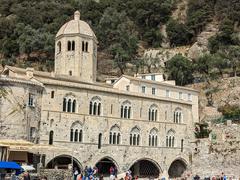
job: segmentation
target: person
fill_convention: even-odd
[[[93,176],[94,178],[98,177],[98,169],[95,165],[93,168]]]
[[[82,173],[77,176],[77,180],[83,180],[83,174]]]
[[[28,172],[27,171],[25,172],[24,173],[23,179],[26,180],[30,180],[30,176]]]
[[[196,175],[195,175],[193,179],[196,180],[200,180],[200,176]]]
[[[124,180],[130,180],[128,172],[127,172],[124,178]]]
[[[110,175],[114,175],[114,167],[112,165],[109,170],[110,174]]]
[[[90,165],[89,168],[87,170],[87,175],[88,179],[90,179],[90,175],[93,180],[92,173],[93,175],[93,171]]]
[[[74,167],[74,171],[73,176],[74,176],[74,180],[77,180],[77,177],[79,173],[76,167]]]
[[[114,166],[114,172],[115,178],[117,175],[118,171],[116,166]]]
[[[88,175],[88,166],[85,166],[84,170],[83,174],[84,172],[83,177],[84,180],[87,179]]]

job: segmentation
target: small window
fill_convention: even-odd
[[[152,95],[155,95],[156,93],[156,88],[152,88]]]
[[[71,51],[71,42],[69,40],[68,43],[67,47],[68,51]]]
[[[155,81],[155,75],[151,75],[151,80]]]
[[[146,89],[146,87],[144,86],[142,86],[142,93],[145,93]]]
[[[179,92],[179,99],[183,99],[183,95],[182,92]]]
[[[54,91],[51,91],[51,98],[54,98]]]
[[[85,47],[85,52],[88,52],[88,42],[86,42]]]
[[[72,49],[70,50],[75,51],[75,41],[72,41]]]
[[[69,75],[72,76],[72,71],[69,71]]]
[[[126,87],[126,91],[129,91],[130,87],[128,84]]]
[[[28,106],[33,107],[34,107],[34,95],[30,93],[29,93]]]
[[[166,90],[166,97],[170,97],[170,90]]]
[[[101,132],[98,136],[98,149],[101,149],[102,141],[102,134]]]
[[[52,131],[50,131],[49,136],[49,145],[52,145],[53,144],[53,140],[54,132]]]
[[[189,92],[188,97],[188,101],[192,101],[192,96]]]
[[[82,42],[82,50],[84,53],[85,45],[84,41],[82,41]]]
[[[143,75],[142,78],[143,79],[147,78]]]
[[[60,53],[61,51],[61,44],[60,40],[57,44],[57,53]]]

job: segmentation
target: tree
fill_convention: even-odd
[[[171,44],[171,46],[178,46],[185,45],[189,44],[193,35],[190,31],[188,27],[185,24],[177,22],[176,20],[170,20],[167,25],[167,26],[166,30]]]
[[[235,78],[237,75],[237,70],[240,65],[240,46],[230,46],[223,50],[223,51],[226,55],[226,56],[230,62],[230,64],[232,68],[234,76]]]
[[[210,80],[215,78],[215,74],[213,70],[214,70],[214,65],[213,67],[214,61],[213,56],[210,54],[205,54],[201,56],[194,62],[194,68],[195,72],[196,72],[201,75],[203,79],[207,81],[208,84],[210,84]]]
[[[175,80],[177,85],[181,85],[181,86],[192,83],[193,81],[193,69],[192,62],[188,59],[187,58],[182,56],[181,54],[177,54],[166,63],[166,70],[168,74],[169,78]]]
[[[125,12],[119,12],[115,9],[111,8],[108,8],[104,13],[103,17],[101,19],[99,24],[99,28],[103,30],[99,33],[101,33],[101,37],[106,37],[102,39],[100,39],[101,43],[108,51],[113,57],[116,65],[120,70],[122,75],[123,74],[127,63],[134,59],[137,54],[138,42],[137,34],[135,28],[134,24],[127,16]]]
[[[223,70],[227,68],[229,65],[229,61],[224,55],[221,51],[218,52],[214,54],[210,56],[212,56],[211,60],[212,58],[213,62],[213,67],[218,69],[218,70],[220,74],[222,78],[223,76]]]

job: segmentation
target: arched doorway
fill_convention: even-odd
[[[118,171],[117,167],[111,158],[106,157],[104,158],[103,158],[99,161],[97,162],[95,166],[98,168],[99,175],[103,175],[105,177],[110,175],[110,168],[112,167],[116,169],[116,171]]]
[[[171,165],[170,166],[169,170],[168,171],[169,177],[172,178],[181,177],[184,172],[186,171],[187,167],[186,163],[181,160],[178,159],[178,160],[173,161]]]
[[[54,158],[50,161],[48,163],[46,167],[46,168],[51,169],[68,169],[69,165],[73,165],[73,168],[77,168],[77,169],[80,173],[82,169],[82,167],[79,162],[78,162],[76,158],[66,155],[60,155],[62,156],[58,156]]]
[[[141,159],[143,160],[139,160],[133,164],[130,168],[133,177],[136,176],[138,176],[140,178],[158,178],[160,173],[160,169],[156,163],[150,160],[146,159]]]

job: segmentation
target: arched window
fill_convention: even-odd
[[[120,113],[121,117],[121,118],[125,118],[130,119],[131,117],[131,103],[128,101],[124,101],[121,106],[121,115]]]
[[[157,129],[153,128],[150,132],[149,137],[149,146],[157,147],[157,140],[158,142],[157,137],[157,133],[158,133]]]
[[[102,139],[102,133],[100,133],[98,137],[98,149],[101,149]]]
[[[167,132],[166,141],[166,147],[175,147],[175,131],[171,129]]]
[[[52,145],[53,144],[53,140],[54,132],[51,130],[49,134],[49,145]]]
[[[70,50],[75,51],[75,41],[72,41],[72,49]]]
[[[130,145],[136,146],[140,145],[140,129],[138,127],[134,127],[134,129],[133,127],[130,133]]]
[[[70,99],[68,99],[67,108],[68,106],[67,111],[67,112],[71,112],[72,108],[72,100]]]
[[[60,53],[61,51],[61,44],[60,40],[57,44],[57,53]]]
[[[174,123],[183,123],[183,114],[181,109],[180,108],[176,108],[178,109],[175,109],[174,114],[174,120],[173,118]]]
[[[65,97],[63,100],[63,111],[66,112],[67,110],[66,109],[67,105],[67,101]]]
[[[72,105],[72,112],[75,112],[76,110],[76,100],[74,98]]]
[[[70,95],[72,96],[68,96],[64,97],[63,102],[63,111],[66,112],[76,112],[77,103],[74,96]]]
[[[70,141],[73,142],[74,138],[74,131],[75,130],[71,129],[70,134]]]
[[[82,142],[83,140],[83,133],[82,126],[79,121],[77,121],[73,123],[70,129],[70,141],[73,142]]]
[[[70,69],[69,74],[69,76],[72,76],[72,71]]]
[[[181,152],[183,152],[183,145],[184,141],[185,140],[181,139]]]
[[[115,125],[111,127],[109,137],[109,144],[120,144],[120,139],[121,135],[119,126]]]
[[[85,44],[83,40],[82,42],[82,49],[83,53],[85,49]]]
[[[157,115],[158,111],[158,107],[155,105],[151,105],[148,112],[148,117],[149,121],[157,121],[158,116]]]
[[[85,47],[85,52],[88,52],[88,42],[86,42]]]
[[[101,111],[102,107],[101,106],[101,99],[98,97],[96,96],[92,98],[90,102],[89,109],[89,114],[92,115],[96,115],[100,116],[101,115]]]
[[[71,51],[71,43],[72,42],[68,41],[67,46],[67,50],[70,51]]]
[[[82,142],[83,136],[82,128],[81,130],[80,128],[79,135],[79,142]]]

